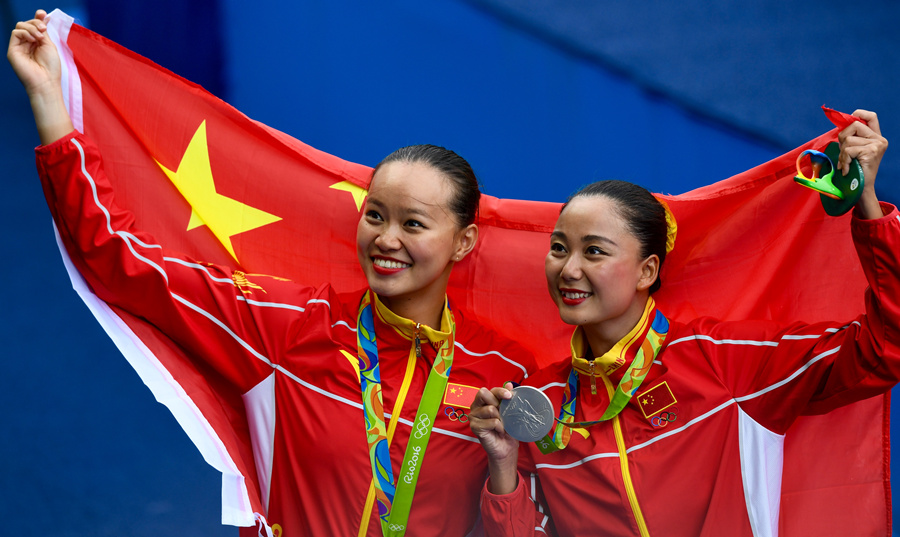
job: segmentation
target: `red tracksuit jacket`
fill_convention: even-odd
[[[133,215],[116,206],[95,145],[83,135],[74,134],[36,151],[38,167],[50,208],[64,243],[79,270],[98,297],[148,321],[194,356],[202,359],[211,375],[221,376],[245,402],[266,512],[259,515],[282,537],[309,535],[357,535],[372,475],[357,371],[353,365],[357,352],[356,328],[358,308],[363,291],[339,295],[328,284],[314,288],[271,277],[233,273],[231,269],[197,262],[157,245],[153,237],[132,228]],[[475,393],[471,393],[465,405],[442,403],[422,465],[406,535],[465,535],[477,524],[479,494],[486,476],[486,458],[464,415]],[[390,451],[395,480],[435,352],[430,345],[422,345],[424,357],[408,363],[411,341],[390,327],[385,318],[375,315],[386,418],[399,411],[401,416]],[[523,380],[535,367],[534,358],[516,344],[473,323],[451,307],[457,324],[455,354],[447,388],[493,386],[512,379]],[[401,410],[393,407],[408,367],[413,370],[409,393]],[[367,536],[380,536],[382,532],[375,507],[369,522]]]
[[[778,535],[784,433],[800,414],[818,414],[887,391],[900,377],[900,211],[883,202],[884,218],[872,220],[851,219],[853,241],[870,287],[865,296],[866,314],[836,323],[778,325],[772,322],[722,322],[705,317],[684,324],[671,320],[665,344],[636,395],[615,419],[589,428],[589,438],[573,433],[568,448],[544,456],[534,444],[521,444],[519,486],[512,494],[499,496],[483,490],[482,512],[488,536],[546,535],[591,536],[733,537]],[[532,375],[526,383],[543,389],[558,412],[571,366],[569,358]],[[575,421],[597,420],[610,401],[599,379],[597,396],[591,394],[589,378],[581,374]],[[624,366],[610,377],[614,387],[624,371]]]

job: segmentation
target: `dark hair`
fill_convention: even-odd
[[[470,164],[463,158],[453,151],[439,146],[425,144],[407,146],[396,150],[383,159],[373,170],[373,176],[383,165],[391,162],[422,163],[429,165],[449,179],[454,188],[455,194],[450,202],[450,208],[457,218],[461,228],[473,223],[477,215],[481,194],[478,180]]]
[[[653,254],[658,255],[660,272],[666,256],[666,246],[668,229],[665,208],[659,200],[643,187],[625,181],[615,180],[604,180],[587,185],[571,195],[561,209],[560,214],[573,199],[581,197],[605,197],[615,202],[618,214],[625,220],[628,229],[641,245],[641,257],[645,258]],[[661,288],[661,279],[659,275],[650,288],[650,294]]]

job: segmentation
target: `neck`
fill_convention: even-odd
[[[444,296],[443,294],[437,299],[424,300],[422,297],[415,298],[407,297],[384,297],[379,295],[381,302],[396,315],[410,320],[416,323],[422,324],[439,331],[441,327],[441,318],[444,306]]]
[[[618,317],[600,323],[582,326],[592,354],[590,358],[585,355],[586,359],[602,356],[630,332],[640,322],[650,293],[639,293],[637,298],[632,302],[627,311]]]
[[[411,292],[398,294],[391,296],[378,295],[379,299],[390,311],[399,316],[429,327],[436,330],[440,330],[443,310],[446,298],[446,292],[452,265],[448,264],[443,273],[434,281],[423,287]]]

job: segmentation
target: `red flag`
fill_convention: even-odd
[[[657,385],[641,392],[637,394],[638,403],[644,415],[644,417],[650,419],[653,415],[669,408],[677,402],[676,398],[665,381]]]
[[[328,281],[338,290],[353,290],[365,285],[355,254],[355,227],[370,169],[324,153],[250,119],[197,86],[79,26],[58,11],[51,14],[51,31],[64,59],[64,87],[74,124],[99,144],[120,205],[134,212],[137,225],[174,250],[244,271],[247,285],[253,285],[253,273],[271,274],[313,285]],[[817,197],[792,183],[798,152],[808,148],[821,150],[838,134],[835,129],[768,163],[718,183],[678,196],[663,196],[678,221],[679,237],[662,273],[663,287],[655,299],[668,317],[685,319],[701,314],[727,319],[759,318],[807,322],[851,318],[863,311],[864,279],[849,236],[849,216],[830,218],[821,208]],[[787,435],[780,523],[783,534],[887,534],[890,530],[887,413],[887,396],[858,403],[827,415],[800,419]],[[223,473],[223,523],[252,526],[255,512],[263,512],[242,399],[188,358],[176,343],[138,318],[104,304],[81,283],[80,294],[157,398],[168,406],[208,462]],[[454,270],[449,292],[455,304],[490,328],[518,339],[546,361],[566,355],[571,328],[561,323],[553,303],[547,297],[542,262],[560,205],[484,197],[479,221],[480,238],[477,250]],[[236,228],[215,218],[222,211],[249,216]]]
[[[826,115],[835,125],[837,127],[842,130],[851,124],[856,121],[860,122],[865,125],[869,125],[866,120],[823,106],[822,107],[823,111]]]
[[[467,409],[470,408],[479,389],[479,387],[470,386],[453,383],[448,383],[444,396],[444,404]]]

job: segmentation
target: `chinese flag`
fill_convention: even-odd
[[[251,273],[266,273],[313,285],[328,281],[341,291],[361,288],[365,283],[355,255],[355,226],[371,169],[324,153],[249,118],[192,83],[75,24],[62,11],[51,14],[50,31],[64,59],[64,89],[73,123],[99,144],[120,205],[133,211],[138,227],[153,234],[161,243],[195,257]],[[724,319],[770,318],[787,322],[849,319],[863,311],[864,279],[849,234],[849,217],[826,217],[817,197],[793,184],[795,158],[805,148],[823,149],[838,134],[836,129],[775,160],[731,178],[682,195],[665,197],[679,224],[678,245],[667,260],[657,304],[671,318],[711,315]],[[823,416],[800,419],[787,435],[780,522],[782,535],[886,535],[890,533],[887,395],[852,405]],[[244,526],[254,525],[254,511],[263,513],[242,400],[155,328],[98,300],[69,266],[74,286],[157,399],[168,407],[206,459],[223,474],[223,523]],[[520,340],[546,362],[566,355],[571,328],[562,324],[546,292],[542,263],[559,204],[499,199],[485,195],[480,216],[480,241],[475,253],[455,268],[448,293],[457,306],[489,327]],[[250,215],[239,227],[219,215]]]
[[[638,394],[637,395],[639,405],[643,413],[645,418],[650,418],[655,414],[669,408],[677,402],[674,396],[668,386],[667,382],[663,382]]]
[[[478,387],[469,386],[460,384],[448,383],[445,393],[443,403],[447,405],[468,409],[474,401],[476,395],[479,389]]]

